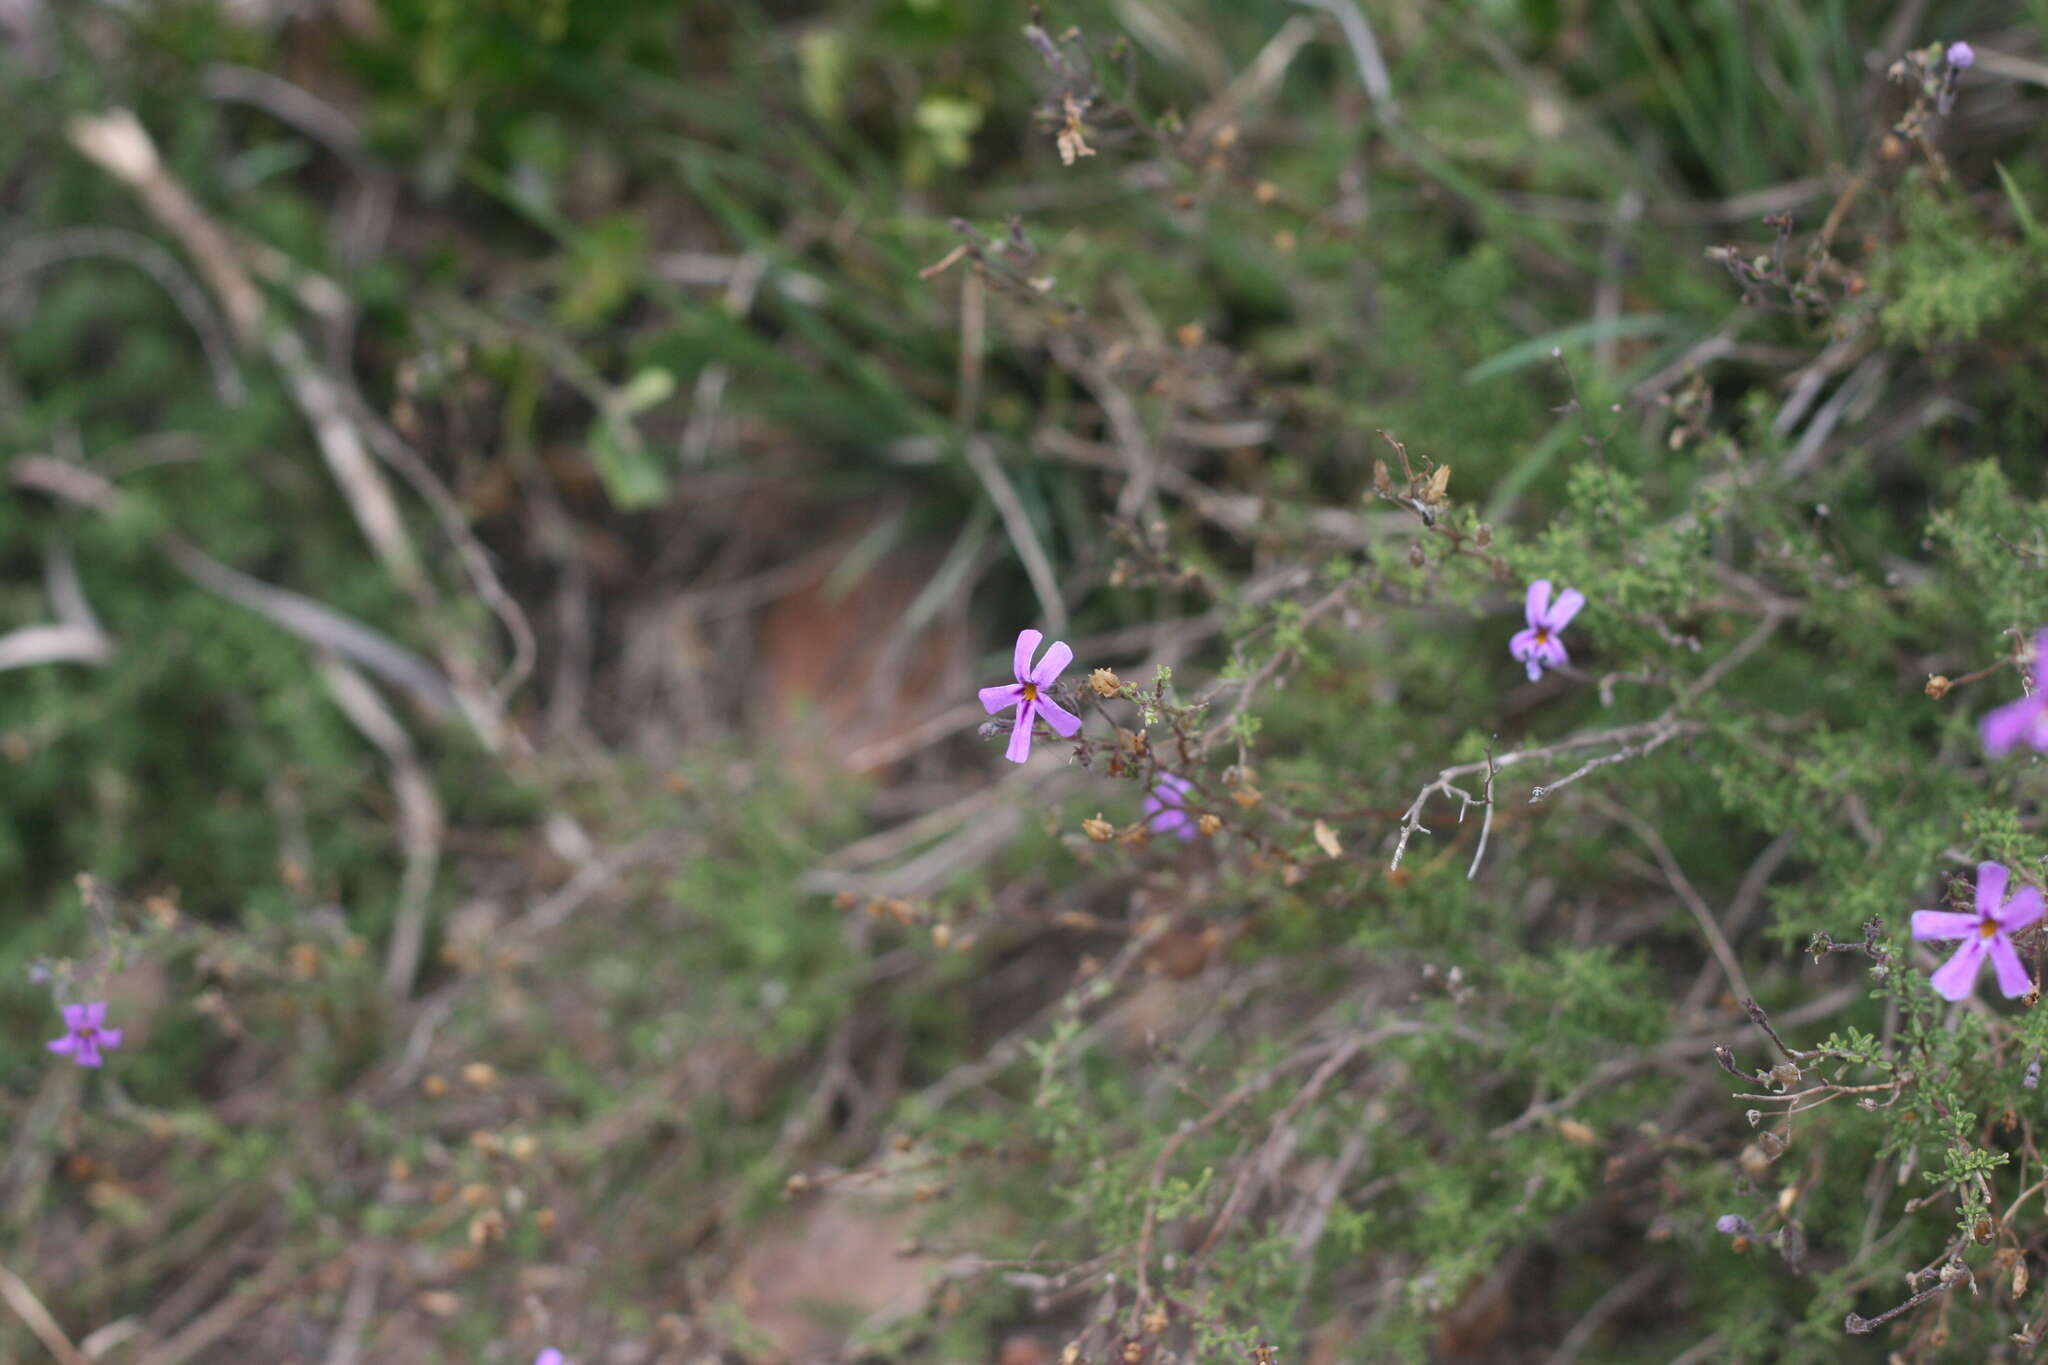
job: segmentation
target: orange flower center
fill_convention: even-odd
[[[1995,937],[1999,930],[1998,921],[1986,915],[1981,921],[1979,931],[1980,938],[1990,939]]]
[[[1023,699],[1027,701],[1035,701],[1038,697],[1038,690],[1035,684],[1027,682],[1023,686]]]
[[[1538,627],[1535,632],[1535,641],[1540,644],[1549,642],[1550,634],[1548,628],[1542,627]]]

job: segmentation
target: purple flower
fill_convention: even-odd
[[[1716,1222],[1716,1230],[1724,1235],[1735,1236],[1745,1236],[1750,1234],[1753,1230],[1747,1219],[1738,1214],[1723,1214]]]
[[[1013,667],[1015,683],[980,689],[979,696],[988,714],[993,715],[1013,705],[1018,709],[1005,755],[1011,762],[1024,763],[1030,755],[1034,720],[1041,716],[1061,737],[1071,737],[1082,727],[1082,720],[1054,702],[1048,693],[1073,658],[1073,651],[1064,641],[1051,644],[1034,670],[1031,661],[1043,636],[1036,629],[1025,629],[1019,633],[1015,646]]]
[[[1568,665],[1569,658],[1558,636],[1585,604],[1585,595],[1574,589],[1566,589],[1558,594],[1555,603],[1551,602],[1552,586],[1548,579],[1534,581],[1528,588],[1525,606],[1526,629],[1516,634],[1510,644],[1511,655],[1526,664],[1529,681],[1541,678],[1544,667],[1557,668]]]
[[[1153,832],[1159,834],[1173,834],[1184,840],[1193,840],[1197,835],[1196,818],[1186,809],[1185,798],[1193,789],[1192,784],[1177,775],[1161,771],[1156,783],[1142,805],[1142,817]]]
[[[1964,940],[1949,961],[1933,973],[1930,984],[1946,1000],[1957,1001],[1970,994],[1985,956],[1991,957],[2002,993],[2009,999],[2028,994],[2033,984],[2013,945],[2011,936],[2039,919],[2045,913],[2042,892],[2033,886],[2023,886],[2008,900],[2005,895],[2010,872],[1999,863],[1984,860],[1977,868],[1976,911],[1967,913],[1919,909],[1912,914],[1911,931],[1915,940]]]
[[[566,1359],[560,1351],[554,1348],[548,1348],[543,1350],[535,1360],[534,1365],[566,1365]]]
[[[121,1045],[124,1031],[104,1027],[107,1006],[105,1002],[89,1002],[62,1006],[67,1031],[66,1035],[45,1044],[52,1053],[71,1056],[80,1067],[100,1067],[103,1062],[101,1049],[114,1049]]]
[[[1957,41],[1950,44],[1946,52],[1946,61],[1951,68],[1965,69],[1971,67],[1976,60],[1974,50],[1967,42]]]
[[[2036,692],[1988,712],[1980,723],[1980,734],[1987,752],[1993,756],[2002,755],[2022,743],[2038,750],[2048,751],[2048,695],[2039,690],[2036,675]],[[2048,658],[2048,628],[2037,634],[2033,652],[2036,662]]]

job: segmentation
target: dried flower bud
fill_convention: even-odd
[[[1447,488],[1452,468],[1446,464],[1440,464],[1432,471],[1425,484],[1421,497],[1422,501],[1432,506],[1440,505],[1447,500]]]
[[[1930,675],[1925,685],[1925,695],[1932,699],[1941,699],[1951,690],[1952,682],[1948,677],[1941,675]]]
[[[1086,107],[1072,95],[1067,95],[1064,100],[1065,121],[1056,136],[1056,146],[1063,164],[1070,166],[1079,158],[1095,156],[1094,150],[1086,144],[1082,119]]]
[[[1115,837],[1115,828],[1098,813],[1094,816],[1083,820],[1081,826],[1083,832],[1092,842],[1107,843]]]
[[[1560,1119],[1557,1125],[1558,1134],[1575,1145],[1587,1147],[1597,1146],[1599,1139],[1595,1130],[1581,1121],[1570,1118]]]
[[[1375,492],[1382,495],[1389,494],[1393,487],[1390,472],[1384,460],[1375,459],[1373,469],[1373,484]]]
[[[1223,823],[1220,818],[1212,813],[1205,812],[1197,818],[1197,827],[1201,835],[1212,837],[1222,829]]]
[[[1145,1348],[1141,1342],[1135,1339],[1126,1343],[1121,1352],[1121,1359],[1124,1365],[1138,1365],[1143,1360],[1145,1353]]]
[[[1142,1329],[1147,1335],[1158,1336],[1164,1334],[1169,1324],[1168,1314],[1163,1304],[1155,1304],[1144,1316],[1141,1322]]]
[[[438,1074],[429,1074],[423,1078],[421,1084],[422,1091],[428,1098],[439,1098],[445,1095],[449,1089],[447,1080]]]
[[[1123,684],[1114,672],[1107,668],[1097,668],[1091,672],[1087,679],[1088,686],[1101,698],[1109,699],[1119,695]]]
[[[808,1191],[812,1184],[810,1177],[802,1172],[791,1174],[786,1180],[783,1187],[783,1193],[785,1197],[794,1197]]]
[[[866,908],[870,917],[877,919],[888,919],[900,924],[908,925],[916,917],[914,909],[907,901],[896,898],[878,898],[869,902]]]
[[[933,925],[931,931],[931,937],[934,947],[941,950],[948,948],[953,940],[953,930],[950,924],[942,922]]]
[[[506,1224],[503,1215],[495,1210],[487,1210],[474,1216],[468,1226],[468,1239],[472,1247],[480,1249],[492,1243],[503,1239],[506,1233]]]
[[[1199,322],[1188,322],[1176,328],[1176,339],[1183,349],[1192,350],[1200,346],[1205,338],[1205,330]]]
[[[462,1187],[458,1196],[464,1204],[474,1208],[485,1208],[494,1202],[494,1196],[490,1187],[481,1183],[473,1183]]]
[[[1411,567],[1418,569],[1424,567],[1426,560],[1426,554],[1421,544],[1418,542],[1411,544],[1407,557]]]
[[[1279,198],[1279,191],[1271,182],[1261,181],[1254,187],[1253,194],[1254,201],[1262,206],[1274,203]]]
[[[497,1074],[494,1067],[488,1063],[479,1061],[466,1064],[462,1070],[462,1076],[465,1082],[474,1088],[481,1090],[491,1089],[497,1082]]]

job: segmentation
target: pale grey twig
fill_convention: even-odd
[[[1350,48],[1364,88],[1382,118],[1392,119],[1399,115],[1390,75],[1372,29],[1355,0],[1293,0],[1298,4],[1321,10],[1336,18]]]
[[[1444,794],[1458,796],[1467,808],[1481,800],[1455,785],[1456,779],[1484,772],[1494,772],[1532,760],[1553,757],[1563,753],[1608,744],[1627,745],[1641,738],[1669,731],[1658,743],[1701,730],[1700,724],[1661,718],[1584,734],[1533,749],[1512,752],[1479,761],[1446,767],[1420,791],[1405,813],[1390,867],[1398,868],[1412,834],[1422,829],[1421,813],[1431,795]]]

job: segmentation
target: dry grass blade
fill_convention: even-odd
[[[425,711],[439,719],[456,710],[455,689],[424,659],[362,623],[306,596],[262,582],[220,563],[181,538],[167,534],[159,538],[158,548],[179,570],[201,586],[260,615],[291,634],[340,655],[408,692]],[[94,471],[46,456],[22,456],[8,463],[8,481],[102,513],[112,513],[121,506],[121,494],[109,481]]]
[[[404,859],[393,932],[386,960],[385,985],[391,994],[402,999],[411,993],[423,950],[427,917],[446,823],[441,803],[407,733],[365,678],[330,655],[321,660],[320,671],[332,697],[357,730],[382,753],[390,767],[392,788],[398,809],[400,838]]]
[[[1047,626],[1055,635],[1068,629],[1069,620],[1053,568],[1018,494],[984,439],[971,434],[964,442],[964,452],[969,463],[996,506],[1004,527],[1022,562],[1046,619]]]
[[[265,311],[263,296],[239,262],[226,235],[207,217],[190,195],[165,172],[153,140],[131,110],[115,108],[96,115],[80,115],[69,126],[70,137],[77,149],[136,192],[153,215],[177,236],[220,301],[236,340],[245,347],[254,341]]]
[[[0,1266],[0,1294],[56,1359],[63,1365],[91,1365],[86,1357],[78,1351],[27,1284],[5,1266]]]

